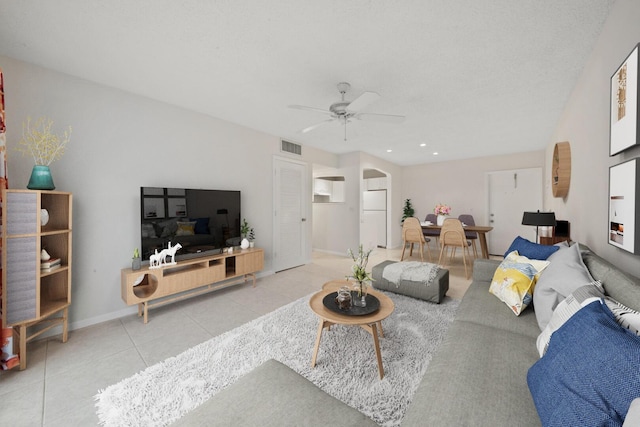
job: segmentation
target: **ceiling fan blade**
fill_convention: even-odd
[[[382,114],[370,113],[362,113],[355,115],[356,118],[362,120],[373,121],[389,123],[401,123],[405,120],[405,116],[397,115]]]
[[[305,106],[299,105],[289,105],[288,108],[317,112],[331,115],[332,113],[328,110],[326,110],[318,108]]]
[[[321,122],[315,124],[301,130],[300,132],[303,133],[307,133],[329,122],[331,122],[335,120],[334,118],[330,118],[332,119],[325,120]]]
[[[380,98],[379,94],[375,92],[364,92],[347,106],[347,110],[351,111],[356,112],[362,109],[376,101]]]

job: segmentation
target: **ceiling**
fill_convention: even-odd
[[[337,153],[363,151],[401,166],[545,149],[567,100],[600,33],[614,0],[340,0],[218,0],[40,0],[22,1],[0,0],[0,54],[213,116],[302,144]],[[344,80],[352,85],[347,101],[366,91],[376,92],[382,97],[362,111],[407,116],[401,125],[357,120],[347,125],[347,142],[341,125],[336,121],[303,134],[300,130],[326,119],[321,113],[286,108],[294,103],[325,109],[341,98],[335,85]]]

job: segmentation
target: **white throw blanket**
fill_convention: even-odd
[[[439,271],[438,265],[414,261],[408,262],[399,262],[387,265],[383,270],[383,278],[399,287],[402,280],[422,283],[429,286],[435,278]]]

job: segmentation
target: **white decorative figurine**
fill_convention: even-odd
[[[165,266],[174,265],[176,264],[175,257],[176,252],[183,247],[179,243],[172,247],[170,241],[168,244],[168,248],[163,250],[159,253],[155,249],[155,253],[150,256],[150,260],[149,269],[160,268]],[[166,259],[167,255],[171,257],[171,262],[167,263]]]
[[[49,213],[47,210],[48,209],[41,209],[41,226],[46,226],[49,221],[50,218]]]
[[[47,251],[44,249],[42,249],[41,252],[41,261],[47,261],[51,258]]]

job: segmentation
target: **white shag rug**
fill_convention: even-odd
[[[380,381],[371,334],[358,327],[337,325],[323,332],[316,368],[310,367],[319,320],[308,305],[309,296],[302,298],[226,333],[213,338],[99,392],[96,396],[97,413],[102,426],[165,426],[176,420],[267,360],[276,359],[310,380],[324,391],[360,411],[382,426],[396,426],[400,424],[433,354],[441,342],[458,309],[459,301],[448,298],[439,305],[391,293],[385,293],[395,302],[395,310],[390,317],[382,322],[384,337],[380,341],[385,377]]]

